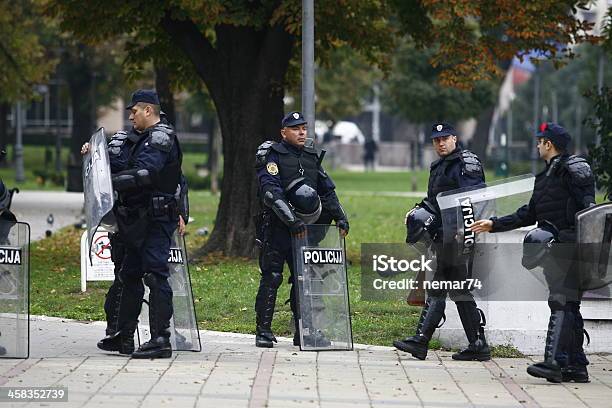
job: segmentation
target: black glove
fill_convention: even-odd
[[[301,219],[296,219],[296,220],[289,228],[292,235],[297,235],[305,232],[306,229],[305,224]]]
[[[348,234],[349,230],[349,223],[347,219],[342,219],[338,221],[337,220],[336,224],[338,228],[345,231],[346,234]]]

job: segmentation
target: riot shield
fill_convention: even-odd
[[[25,223],[0,220],[0,357],[11,358],[29,358],[29,258],[30,226]]]
[[[100,128],[97,132],[93,134],[90,140],[90,150],[85,156],[83,162],[83,177],[85,212],[87,225],[88,241],[88,248],[91,248],[93,237],[98,227],[102,225],[108,231],[116,231],[116,225],[112,209],[114,205],[114,196],[111,177],[110,163],[104,129]]]
[[[168,261],[170,275],[169,282],[173,292],[173,315],[170,322],[171,341],[172,349],[179,351],[201,351],[201,344],[197,321],[188,265],[187,255],[184,238],[175,230],[172,240]],[[140,344],[144,339],[150,339],[150,331],[148,307],[145,302],[140,315],[138,335]],[[148,289],[145,284],[145,299],[148,299]]]
[[[336,226],[312,224],[306,226],[306,233],[304,238],[293,238],[294,278],[297,282],[300,337],[300,350],[352,350],[353,346],[349,302],[344,240]]]
[[[523,228],[506,232],[475,234],[468,229],[477,220],[498,217],[513,213],[522,206],[528,204],[532,194],[535,177],[528,175],[511,178],[479,186],[469,187],[440,193],[437,198],[441,213],[443,228],[443,243],[439,249],[443,254],[442,258],[449,271],[464,270],[464,274],[459,274],[448,282],[444,281],[445,275],[440,278],[450,290],[469,290],[476,299],[491,301],[547,300],[548,290],[545,277],[541,268],[529,270],[522,266],[523,250],[523,239],[529,228]]]
[[[612,203],[605,203],[585,209],[576,214],[576,224],[577,240],[579,252],[580,268],[580,285],[582,290],[593,290],[602,288],[612,283],[612,253],[610,249],[612,241]]]

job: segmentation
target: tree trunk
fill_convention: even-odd
[[[193,22],[173,20],[168,13],[162,21],[162,26],[193,63],[196,70],[207,86],[216,108],[223,142],[224,165],[220,200],[214,230],[204,248],[204,252],[220,251],[229,256],[254,256],[254,216],[260,211],[257,196],[258,183],[253,169],[256,147],[265,140],[278,140],[280,124],[283,114],[284,81],[295,39],[280,27],[265,27],[259,30],[253,28],[222,25],[216,27],[216,49],[211,45]]]
[[[168,71],[165,67],[161,66],[157,63],[154,64],[155,75],[156,89],[160,102],[162,111],[164,112],[168,121],[174,126],[176,126],[176,114],[173,93],[171,89]]]
[[[477,124],[472,141],[471,149],[479,158],[483,163],[486,159],[487,150],[489,139],[489,133],[495,112],[496,104],[482,111],[477,119]],[[498,96],[499,91],[512,64],[512,60],[506,60],[500,62],[498,65],[502,73],[498,82],[498,91],[496,94],[496,100]]]
[[[472,141],[471,150],[479,157],[482,162],[486,162],[486,156],[489,138],[489,132],[495,110],[495,104],[482,111],[477,119],[477,124]]]
[[[89,140],[95,127],[94,82],[94,77],[90,62],[93,55],[86,46],[80,44],[67,50],[65,57],[65,79],[68,85],[73,113],[73,119],[70,146],[67,191],[83,192],[82,178],[81,157],[80,151],[83,144]]]

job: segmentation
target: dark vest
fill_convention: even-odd
[[[318,156],[315,150],[309,148],[305,148],[298,150],[288,147],[281,143],[276,143],[271,147],[278,153],[279,159],[278,168],[282,186],[285,191],[289,190],[298,181],[304,180],[304,183],[317,190],[319,173],[318,169],[319,165],[318,160]]]
[[[454,166],[461,166],[461,150],[457,148],[454,152],[433,162],[430,168],[430,173],[427,196],[429,201],[435,205],[437,209],[438,207],[436,198],[439,193],[453,190],[459,188],[458,180],[452,176],[452,171]]]
[[[574,218],[577,208],[576,204],[570,193],[569,186],[569,175],[565,163],[569,156],[567,155],[562,155],[554,158],[544,171],[536,175],[533,196],[533,203],[537,221],[547,221],[551,222],[560,230],[568,229],[574,226],[575,222]]]
[[[131,148],[130,155],[128,162],[130,169],[135,165],[137,156],[137,151],[142,143],[149,138],[149,132],[162,129],[173,139],[173,144],[177,150],[177,157],[173,161],[166,163],[164,167],[152,180],[153,194],[157,193],[161,193],[170,195],[174,195],[180,182],[182,173],[182,150],[176,134],[171,127],[162,123],[157,125],[143,134]]]

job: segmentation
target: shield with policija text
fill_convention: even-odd
[[[311,224],[306,226],[306,233],[304,238],[293,238],[294,271],[297,285],[297,295],[299,313],[298,322],[301,350],[352,350],[353,346],[349,302],[344,239],[336,226]]]
[[[84,207],[87,226],[88,241],[88,248],[91,249],[93,238],[97,229],[102,226],[108,231],[114,232],[116,229],[116,222],[112,211],[114,204],[114,194],[112,183],[109,157],[107,147],[107,141],[104,133],[104,129],[100,128],[97,132],[93,134],[89,142],[90,147],[88,153],[84,156],[83,165]]]
[[[0,219],[0,357],[13,358],[29,358],[29,258],[30,226],[25,223],[4,220]]]
[[[612,253],[611,249],[612,241],[612,203],[605,203],[585,209],[576,214],[577,245],[579,252],[580,286],[580,290],[594,290],[606,287],[612,283]]]
[[[187,255],[184,238],[175,230],[172,240],[168,261],[170,276],[168,280],[173,292],[173,315],[170,322],[171,341],[172,349],[179,351],[201,351],[201,341],[197,325],[197,321],[188,265]],[[144,302],[139,319],[139,342],[142,343],[150,338],[149,313],[148,303]],[[148,299],[149,291],[145,284],[145,299]]]
[[[500,217],[515,213],[518,209],[527,205],[532,195],[535,178],[529,174],[502,180],[484,185],[469,187],[440,193],[437,198],[441,213],[443,228],[443,242],[441,250],[444,254],[444,266],[450,273],[442,274],[441,279],[450,290],[470,290],[475,298],[485,300],[515,301],[522,300],[547,300],[548,288],[541,267],[530,270],[523,267],[523,255],[525,251],[523,240],[527,231],[535,226],[504,232],[475,234],[470,229],[471,225],[478,220]],[[453,276],[452,271],[465,270],[464,276]],[[450,283],[444,280],[451,276]]]

